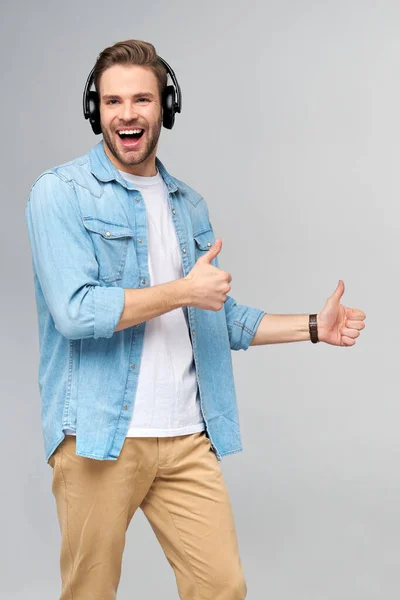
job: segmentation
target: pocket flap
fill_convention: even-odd
[[[93,232],[100,234],[103,238],[107,239],[111,239],[123,237],[133,237],[134,233],[128,226],[124,225],[116,224],[109,222],[97,218],[87,217],[83,217],[83,223],[86,229]]]
[[[215,241],[213,233],[211,229],[207,230],[197,234],[194,234],[194,239],[199,249],[204,250],[209,250]]]

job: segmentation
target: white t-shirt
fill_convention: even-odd
[[[138,383],[131,422],[127,437],[147,436],[176,436],[202,431],[205,427],[200,408],[195,368],[187,321],[186,307],[167,312],[146,322],[143,349],[141,360]],[[148,238],[148,263],[150,279],[150,285],[162,284],[183,277],[182,265],[178,242],[168,203],[168,190],[159,172],[154,177],[139,177],[120,171],[121,176],[136,185],[143,197],[146,209]]]

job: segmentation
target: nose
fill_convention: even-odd
[[[134,104],[129,101],[124,102],[126,103],[121,104],[120,117],[121,121],[129,122],[137,118],[138,114]]]

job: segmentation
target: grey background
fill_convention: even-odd
[[[400,4],[396,1],[285,0],[130,2],[26,1],[2,3],[0,20],[2,145],[1,313],[2,451],[1,548],[0,598],[53,600],[59,594],[59,531],[51,485],[51,470],[44,460],[37,375],[39,355],[34,289],[24,212],[31,184],[43,170],[83,154],[99,140],[82,117],[81,98],[85,80],[100,50],[122,39],[135,38],[150,41],[175,70],[183,92],[183,111],[172,131],[163,130],[158,154],[171,173],[199,190],[207,200],[216,234],[222,238],[221,266],[232,273],[232,295],[240,301],[274,313],[317,313],[342,278],[346,287],[343,303],[366,311],[368,325],[353,349],[303,343],[257,347],[233,354],[244,447],[244,452],[225,458],[221,465],[231,495],[250,600],[367,600],[398,597],[400,510],[398,378],[395,374],[395,340],[398,330],[398,261]],[[177,598],[174,575],[147,521],[139,510],[128,531],[119,598]]]

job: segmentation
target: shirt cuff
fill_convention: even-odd
[[[265,313],[265,311],[255,308],[242,305],[237,307],[239,310],[233,322],[231,330],[231,348],[234,350],[241,350],[239,349],[247,350],[255,334],[261,320]]]
[[[112,287],[94,286],[94,338],[109,338],[113,336],[115,329],[119,321],[124,308],[125,299],[124,288],[120,287]]]

